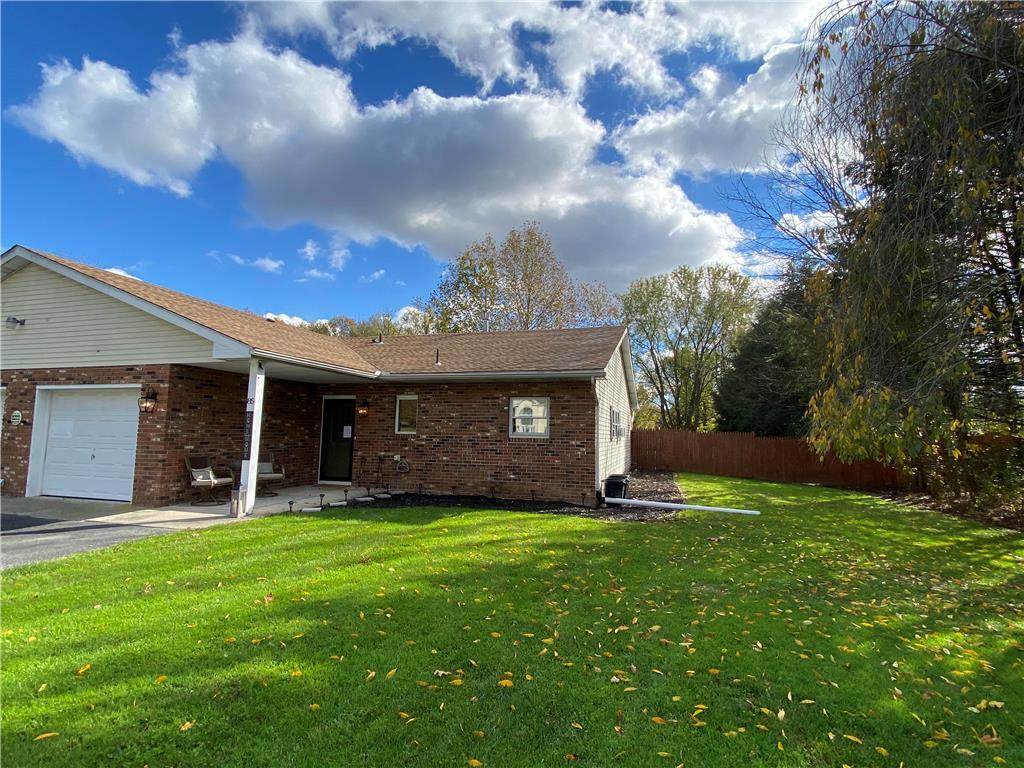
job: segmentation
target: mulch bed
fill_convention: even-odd
[[[353,503],[350,508],[366,508],[422,506],[481,508],[517,511],[530,511],[545,514],[571,515],[594,519],[635,522],[653,522],[676,519],[677,513],[672,510],[626,507],[611,505],[597,509],[577,505],[553,502],[500,499],[482,496],[444,495],[407,493],[387,499],[378,499],[363,505]],[[685,497],[680,491],[671,473],[644,473],[631,476],[629,494],[631,498],[679,503],[684,503]]]

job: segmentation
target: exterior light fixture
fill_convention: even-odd
[[[138,398],[139,413],[152,413],[155,411],[157,398],[157,394],[154,390],[150,390]]]
[[[358,406],[356,410],[357,415],[362,416],[366,416],[369,411],[369,401],[364,398],[362,402]]]
[[[15,328],[19,326],[24,326],[26,321],[13,316],[7,316],[5,320],[6,325],[11,328]]]

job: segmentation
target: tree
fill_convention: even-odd
[[[809,428],[806,412],[817,385],[823,354],[824,339],[815,326],[815,308],[807,296],[808,283],[812,276],[808,269],[791,268],[786,273],[778,290],[760,308],[751,327],[742,337],[716,389],[715,398],[719,430],[753,432],[759,435],[784,436],[806,436]]]
[[[476,332],[506,330],[529,330],[606,324],[614,321],[617,314],[617,303],[606,287],[599,283],[577,284],[555,254],[552,243],[536,222],[526,222],[520,227],[509,232],[499,248],[490,233],[470,246],[449,266],[423,310],[432,320],[432,324],[440,332]]]
[[[502,329],[502,312],[498,272],[498,250],[492,236],[488,233],[482,240],[475,242],[448,267],[426,305],[425,311],[435,318],[440,332],[483,332]]]
[[[740,336],[746,328],[757,301],[751,279],[722,265],[707,265],[696,269],[686,266],[679,267],[669,274],[635,280],[621,298],[623,317],[629,328],[634,361],[642,386],[649,391],[657,404],[660,426],[695,430],[713,428],[715,421],[713,395],[717,381]]]
[[[976,494],[1003,486],[1022,503],[1019,491],[1024,473],[1024,212],[1024,47],[1021,43],[1024,9],[1019,3],[866,2],[829,8],[818,20],[801,84],[802,100],[780,131],[785,155],[795,160],[772,181],[776,198],[754,204],[754,211],[774,221],[796,252],[824,267],[826,278],[818,282],[819,320],[829,335],[823,379],[811,403],[811,439],[820,451],[833,450],[842,458],[877,457],[926,471],[933,485]]]
[[[407,328],[397,323],[394,313],[383,311],[374,314],[362,320],[356,320],[347,316],[337,316],[333,318],[310,323],[308,329],[320,334],[332,336],[368,337],[374,337],[381,333],[385,336],[402,334],[408,332]]]
[[[577,287],[577,314],[575,325],[579,327],[589,327],[611,325],[621,322],[621,306],[619,300],[608,288],[604,283],[597,281],[587,283],[580,283]]]

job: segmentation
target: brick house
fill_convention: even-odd
[[[627,334],[621,327],[494,333],[390,337],[374,339],[328,337],[35,250],[16,245],[1,256],[4,325],[0,329],[0,396],[3,400],[1,485],[4,495],[49,495],[130,501],[140,505],[162,505],[188,498],[192,491],[184,457],[201,453],[220,465],[242,460],[239,487],[255,487],[257,458],[268,450],[286,467],[289,484],[345,484],[400,487],[414,491],[595,503],[607,475],[629,470],[629,429],[637,403]]]

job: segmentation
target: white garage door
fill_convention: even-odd
[[[102,389],[94,390],[49,391],[50,407],[42,482],[42,494],[47,495],[131,501],[133,484],[138,424],[138,389]]]

